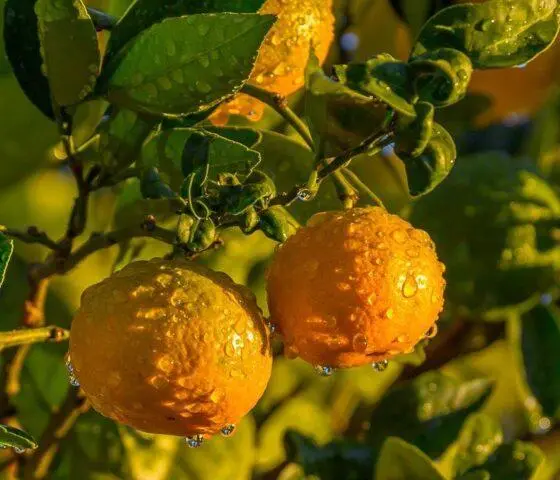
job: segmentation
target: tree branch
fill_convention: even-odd
[[[43,435],[39,440],[39,447],[31,453],[27,459],[23,468],[23,474],[22,478],[25,480],[38,480],[46,478],[49,472],[49,469],[59,448],[61,443],[71,430],[79,416],[83,413],[88,410],[89,406],[83,393],[78,389],[70,388],[64,401],[57,412],[52,415]]]
[[[288,105],[286,98],[282,96],[250,84],[246,84],[242,87],[241,92],[253,97],[270,106],[288,122],[298,133],[313,152],[314,149],[314,142],[309,130],[305,124],[293,110]]]
[[[39,230],[34,226],[30,226],[26,232],[16,230],[5,227],[0,227],[0,232],[7,236],[24,242],[30,244],[40,244],[52,250],[57,250],[61,247],[45,233]]]
[[[22,329],[4,332],[0,332],[0,350],[17,346],[27,345],[35,343],[52,342],[61,342],[67,340],[69,336],[69,332],[62,328],[54,326],[50,326],[48,327],[30,329]]]

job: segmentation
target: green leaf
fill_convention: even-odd
[[[3,34],[6,54],[10,62],[14,74],[25,94],[36,107],[49,118],[54,118],[48,81],[41,71],[43,60],[41,56],[37,17],[34,9],[36,0],[7,0],[4,7],[4,15],[5,21]]]
[[[158,113],[183,114],[204,110],[221,101],[239,90],[250,75],[262,41],[275,21],[275,17],[270,15],[220,13],[222,14],[194,15],[167,19],[149,28],[136,37],[124,51],[107,65],[100,79],[99,90],[107,93],[110,101],[127,108]]]
[[[99,153],[98,158],[101,165],[107,173],[115,173],[124,169],[136,161],[141,151],[142,145],[152,130],[156,126],[157,121],[151,118],[143,117],[132,111],[124,109],[116,109],[111,114],[108,120],[103,122],[98,129],[99,137]]]
[[[20,451],[30,449],[34,449],[38,447],[38,445],[34,439],[29,434],[22,430],[5,425],[0,425],[0,447],[3,448],[10,447],[16,449],[16,451]]]
[[[560,348],[560,312],[557,307],[552,306],[546,307],[540,305],[521,316],[521,347],[523,355],[524,371],[528,386],[542,408],[542,413],[547,416],[558,419],[560,418]]]
[[[5,278],[6,273],[13,251],[13,241],[1,233],[0,234],[0,286],[1,288]]]
[[[557,275],[560,270],[560,247],[553,241],[551,228],[560,220],[560,200],[549,183],[537,174],[533,163],[522,159],[514,159],[501,152],[488,152],[460,158],[447,179],[431,193],[413,204],[410,220],[414,225],[427,231],[438,247],[438,255],[447,267],[446,277],[448,281],[446,296],[448,304],[480,316],[492,310],[498,312],[545,293],[558,285]]]
[[[499,446],[503,440],[503,433],[500,425],[494,418],[482,413],[478,413],[470,416],[465,423],[461,431],[457,444],[457,450],[454,457],[453,466],[456,475],[461,475],[471,468],[480,466],[485,463],[488,458]]]
[[[399,118],[396,128],[395,135],[395,150],[398,155],[402,153],[411,157],[417,157],[423,153],[432,138],[434,127],[434,106],[430,103],[420,101],[414,105],[416,117],[403,117]]]
[[[441,48],[426,53],[415,58],[409,63],[415,91],[419,99],[433,104],[438,107],[445,107],[458,102],[466,95],[473,69],[470,59],[460,51],[449,48]]]
[[[494,68],[509,67],[526,63],[544,51],[554,42],[560,27],[556,0],[490,0],[480,4],[455,5],[440,11],[427,22],[420,33],[411,58],[439,48],[448,47],[461,51],[470,58],[475,68]]]
[[[162,131],[150,139],[144,146],[140,162],[144,167],[153,166],[158,168],[166,180],[175,191],[179,191],[183,176],[182,172],[184,151],[191,136],[202,134],[210,140],[208,155],[208,162],[209,168],[208,179],[217,179],[218,174],[228,173],[233,174],[239,173],[248,174],[259,164],[261,157],[259,153],[248,148],[244,145],[205,130],[187,129],[172,129]]]
[[[537,446],[526,442],[517,441],[512,444],[504,445],[500,446],[481,468],[489,473],[492,480],[532,480],[533,476],[544,460],[544,454]]]
[[[84,5],[81,0],[37,0],[35,5],[43,62],[42,71],[47,77],[50,89],[52,101],[59,106],[67,106],[76,104],[85,99],[93,90],[99,72],[100,62],[100,55],[95,28]]]
[[[374,96],[400,113],[410,116],[415,116],[412,104],[414,93],[412,86],[409,65],[394,58],[388,54],[380,54],[364,63],[354,63],[347,65],[340,65],[336,67],[336,73],[340,80],[350,88],[366,96]]]
[[[399,158],[404,162],[406,170],[409,189],[410,194],[414,197],[424,195],[438,186],[448,175],[452,169],[455,163],[457,153],[454,141],[450,134],[440,125],[436,123],[433,126],[433,132],[429,142],[422,154],[415,156],[400,152],[398,154]]]
[[[112,30],[105,57],[105,63],[111,60],[128,42],[147,28],[168,18],[196,14],[228,12],[239,13],[256,13],[265,1],[263,0],[161,0],[156,3],[152,0],[136,0],[130,7]]]
[[[232,127],[228,126],[224,127],[217,127],[209,125],[205,125],[203,129],[219,136],[244,145],[248,148],[253,148],[261,142],[263,134],[258,130],[245,127]]]
[[[311,55],[306,71],[305,110],[305,115],[314,136],[320,138],[325,155],[332,156],[348,150],[357,146],[381,125],[386,116],[386,107],[382,105],[375,99],[353,90],[344,84],[333,80],[325,75],[315,55]]]
[[[415,445],[432,457],[438,457],[457,436],[465,419],[472,413],[478,410],[489,395],[492,387],[491,382],[485,379],[478,379],[467,381],[461,381],[433,370],[424,374],[410,382],[393,388],[383,397],[373,413],[370,422],[369,442],[378,449],[387,436],[396,435]]]
[[[322,480],[336,480],[344,478],[346,480],[357,480],[370,477],[372,469],[372,454],[370,448],[362,444],[348,440],[336,440],[324,446],[319,446],[310,438],[295,431],[290,430],[285,433],[284,442],[288,461],[297,463],[302,466],[306,475],[315,475]]]
[[[397,437],[390,437],[384,443],[375,468],[375,480],[445,480],[443,476],[438,470],[429,457],[416,447]]]

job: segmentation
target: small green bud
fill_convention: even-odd
[[[296,220],[289,214],[285,208],[278,206],[274,206],[261,213],[259,221],[259,227],[266,236],[278,242],[284,242],[293,234],[294,234],[298,227]]]

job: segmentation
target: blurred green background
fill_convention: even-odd
[[[403,167],[389,150],[377,157],[356,158],[351,168],[382,198],[390,211],[406,216],[432,234],[449,268],[450,300],[439,335],[428,349],[428,360],[421,366],[395,361],[381,374],[367,367],[338,372],[331,378],[321,378],[304,362],[277,357],[269,387],[254,412],[245,419],[231,439],[214,438],[198,450],[189,450],[179,438],[148,436],[117,425],[92,411],[81,417],[56,458],[50,478],[95,479],[293,479],[306,477],[295,453],[285,449],[284,436],[291,428],[322,444],[343,437],[359,441],[377,429],[370,413],[393,384],[435,367],[459,382],[484,377],[495,381],[493,391],[481,410],[501,424],[507,441],[518,438],[534,441],[546,453],[546,465],[539,470],[539,479],[560,478],[560,430],[556,430],[553,408],[540,405],[528,388],[522,372],[514,331],[507,335],[504,321],[540,302],[549,303],[558,285],[558,259],[545,253],[554,248],[539,243],[541,229],[548,236],[560,216],[556,193],[560,185],[560,95],[556,89],[560,76],[560,44],[524,68],[476,72],[468,98],[442,113],[440,120],[456,137],[459,148],[458,169],[434,195],[412,206],[406,187]],[[4,56],[0,54],[0,224],[20,229],[35,224],[55,238],[63,234],[76,190],[71,175],[61,164],[55,126],[28,101],[19,87]],[[413,34],[434,2],[422,0],[398,2],[399,14],[388,0],[337,0],[336,5],[339,33],[325,69],[336,63],[365,59],[381,51],[406,59]],[[38,438],[68,388],[63,345],[34,346],[24,369],[21,391],[17,399],[22,426]],[[259,233],[246,237],[235,231],[226,231],[224,248],[206,255],[200,260],[252,287],[265,311],[264,272],[276,245]],[[53,281],[47,305],[48,322],[67,326],[85,288],[109,275],[117,263],[118,247],[94,254],[68,275]],[[26,264],[43,259],[43,249],[18,243],[0,299],[0,329],[5,330],[16,327],[26,293]],[[281,190],[304,178],[310,160],[294,134],[293,151],[274,149],[275,133],[266,133],[262,147],[266,164]],[[151,213],[147,204],[132,208],[119,202],[118,191],[104,190],[93,195],[88,229],[84,236]],[[292,212],[303,223],[315,209],[339,208],[333,188],[329,184],[319,198],[319,205],[300,204]],[[104,106],[92,104],[81,111],[80,135],[86,136],[96,124]],[[544,380],[555,389],[560,406],[558,354],[560,343],[549,345],[551,370],[558,375]],[[270,111],[256,127],[292,135],[276,114]],[[117,15],[126,9],[129,0],[93,0],[87,3]],[[149,258],[167,253],[169,248],[147,240],[141,256]],[[433,454],[443,472],[450,470],[453,449]],[[379,431],[399,435],[398,428],[380,424]],[[366,478],[349,472],[335,478]],[[496,238],[495,250],[488,248],[487,237]],[[530,185],[546,176],[547,186]]]

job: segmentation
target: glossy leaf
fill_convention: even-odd
[[[100,55],[95,28],[85,6],[81,0],[37,0],[35,6],[43,63],[41,67],[43,74],[47,77],[52,100],[57,106],[69,106],[84,100],[93,90],[100,67]]]
[[[395,150],[398,155],[402,153],[407,156],[416,157],[422,154],[428,145],[432,137],[434,129],[434,109],[433,104],[421,101],[414,105],[416,117],[402,117],[397,124],[395,135]]]
[[[336,440],[323,446],[318,446],[314,440],[295,431],[289,431],[285,433],[284,442],[288,461],[301,465],[306,475],[314,475],[323,480],[337,480],[343,478],[347,480],[356,480],[369,478],[372,470],[372,452],[368,446],[348,440]]]
[[[521,316],[521,347],[523,356],[524,372],[528,386],[540,405],[544,415],[555,418],[560,418],[560,348],[560,311],[554,306],[546,307],[540,305]]]
[[[441,47],[453,48],[462,52],[470,58],[475,68],[490,68],[509,67],[526,63],[545,50],[554,42],[560,27],[556,0],[490,0],[479,4],[455,5],[440,11],[427,22],[420,33],[413,51],[413,58]]]
[[[154,25],[137,36],[118,58],[114,58],[107,66],[100,80],[99,90],[107,94],[110,101],[127,108],[158,113],[187,114],[208,108],[239,90],[250,75],[261,43],[274,22],[276,17],[270,15],[221,13],[209,15],[194,15],[166,19],[160,23]]]
[[[242,144],[203,130],[187,129],[173,129],[163,131],[152,137],[144,147],[140,163],[144,166],[156,166],[164,176],[164,180],[168,182],[174,190],[177,192],[182,182],[183,155],[189,139],[193,134],[206,136],[211,141],[208,152],[209,178],[216,179],[219,173],[248,174],[260,163],[260,154]]]
[[[419,99],[433,104],[438,107],[444,107],[458,102],[466,95],[473,69],[469,57],[457,50],[449,48],[442,48],[425,53],[415,58],[409,63],[414,86]]]
[[[396,435],[415,445],[432,457],[438,457],[456,438],[464,421],[470,414],[479,409],[489,395],[491,388],[491,382],[485,379],[462,381],[447,376],[439,372],[433,371],[424,374],[412,381],[394,388],[383,397],[373,413],[370,422],[369,442],[375,449],[379,447],[387,436]]]
[[[414,94],[412,86],[412,80],[408,64],[395,59],[389,54],[380,54],[364,63],[352,63],[348,65],[341,65],[336,67],[336,73],[340,80],[350,88],[366,96],[373,96],[403,114],[414,117],[414,110],[412,103]]]
[[[55,119],[52,107],[49,84],[41,69],[43,62],[40,51],[40,45],[37,20],[35,9],[36,0],[7,0],[4,7],[4,16],[5,20],[3,36],[4,34],[5,51],[12,67],[13,72],[22,89],[33,104],[48,117]]]
[[[224,126],[226,127],[217,127],[209,125],[205,125],[204,130],[244,145],[248,148],[252,148],[259,144],[262,139],[262,135],[261,131],[255,129],[244,127]]]
[[[422,154],[415,157],[401,152],[398,153],[399,158],[404,162],[406,170],[409,189],[410,194],[414,197],[423,195],[431,191],[445,179],[455,164],[457,153],[454,141],[448,132],[440,125],[436,123],[433,127],[433,132],[429,142]]]
[[[375,480],[444,480],[443,476],[438,470],[430,458],[418,448],[397,437],[389,437],[384,443],[375,468]]]
[[[147,28],[168,18],[196,14],[228,12],[239,13],[256,13],[265,1],[262,0],[161,0],[156,3],[151,0],[136,0],[130,7],[112,30],[105,57],[105,64],[109,61],[131,40]]]
[[[375,99],[351,89],[342,83],[333,80],[325,75],[316,57],[312,55],[308,63],[306,74],[305,109],[305,116],[315,137],[320,137],[325,155],[335,155],[354,147],[358,145],[382,124],[386,115],[386,108]]]
[[[158,169],[154,167],[148,167],[141,170],[140,177],[140,189],[143,199],[159,199],[176,197],[177,195],[162,179]]]
[[[6,425],[0,425],[0,447],[4,448],[7,447],[11,447],[17,450],[37,449],[37,442],[27,433],[19,429]]]
[[[148,135],[156,125],[157,121],[149,118],[143,117],[132,111],[124,109],[118,109],[113,112],[108,120],[102,123],[98,130],[99,136],[99,150],[98,161],[103,166],[104,170],[110,173],[118,172],[129,166],[136,161],[140,153],[142,146]]]
[[[457,442],[457,448],[453,462],[453,467],[456,475],[461,475],[471,468],[480,466],[485,463],[488,458],[499,446],[503,440],[503,433],[500,425],[494,418],[482,413],[477,413],[469,417],[465,423],[462,429]]]
[[[13,241],[1,233],[0,234],[0,286],[1,288],[5,278],[6,273],[13,251]]]
[[[530,480],[534,478],[533,476],[544,460],[544,454],[537,446],[526,442],[517,441],[512,444],[504,445],[500,446],[482,467],[483,470],[489,472],[491,480]]]

